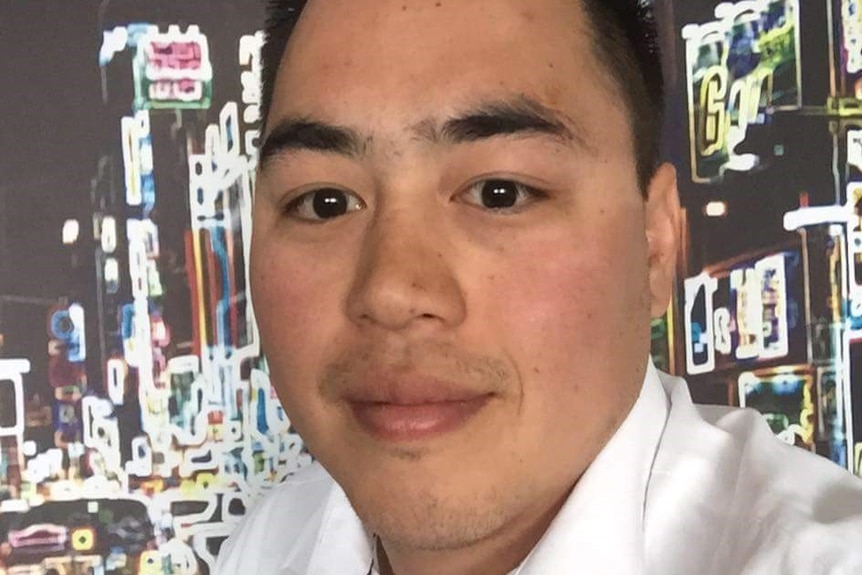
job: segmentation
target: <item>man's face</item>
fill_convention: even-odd
[[[629,411],[640,389],[648,356],[650,310],[661,310],[667,299],[667,256],[653,252],[650,210],[637,187],[635,161],[625,106],[595,55],[580,6],[569,0],[441,0],[319,0],[310,2],[292,38],[278,74],[255,204],[251,270],[255,309],[275,385],[291,419],[314,454],[342,486],[362,518],[385,539],[406,546],[434,549],[469,545],[520,522],[531,522],[558,505]]]

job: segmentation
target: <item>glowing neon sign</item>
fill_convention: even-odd
[[[841,0],[842,42],[843,67],[848,74],[857,74],[862,71],[862,14],[859,13],[862,8],[858,0]]]
[[[242,113],[242,122],[248,126],[244,134],[244,153],[256,162],[258,150],[259,129],[258,125],[261,118],[260,111],[261,95],[260,91],[261,73],[261,63],[260,52],[264,39],[262,31],[252,35],[245,35],[240,39],[239,48],[239,63],[243,70],[240,77],[242,88],[241,102],[244,106]]]
[[[185,32],[181,32],[178,26],[170,26],[167,32],[161,33],[155,26],[137,40],[137,51],[134,59],[135,105],[137,109],[190,108],[208,108],[211,101],[213,72],[209,57],[208,42],[197,26],[189,26]]]
[[[153,170],[153,161],[149,114],[145,111],[139,111],[132,117],[122,117],[121,124],[126,197],[126,204],[134,207],[143,206],[146,213],[155,205],[155,182]]]
[[[696,375],[726,368],[784,358],[791,354],[792,342],[804,336],[804,323],[798,316],[800,307],[797,296],[801,274],[801,261],[797,252],[784,252],[756,260],[742,263],[687,279],[684,283],[685,303],[686,367],[689,374]]]
[[[727,170],[750,171],[763,161],[755,154],[743,152],[741,146],[747,139],[749,126],[767,124],[774,109],[798,108],[801,104],[798,37],[799,23],[798,0],[747,0],[734,4],[720,4],[715,11],[716,21],[700,25],[692,24],[684,27],[682,33],[686,42],[692,177],[696,182],[707,183],[720,181]]]
[[[859,337],[862,333],[862,182],[850,182],[847,187],[847,203],[844,207],[849,223],[847,227],[847,240],[848,260],[847,265],[848,279],[847,294],[849,327],[852,337]]]
[[[814,378],[810,372],[786,371],[778,370],[759,375],[754,372],[743,372],[738,379],[739,406],[753,408],[760,412],[774,433],[782,440],[791,445],[802,445],[811,449],[814,445],[816,410],[813,397]]]

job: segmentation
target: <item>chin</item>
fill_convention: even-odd
[[[467,501],[427,490],[421,494],[412,489],[394,495],[392,489],[377,489],[375,495],[366,499],[360,496],[353,498],[348,495],[357,513],[371,530],[387,543],[406,548],[428,551],[452,550],[471,546],[492,535],[506,524],[506,519],[501,511],[506,505],[495,497],[486,495],[483,502],[475,495]]]

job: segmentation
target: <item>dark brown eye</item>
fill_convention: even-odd
[[[506,209],[514,207],[517,203],[520,197],[521,192],[518,185],[514,182],[502,180],[488,180],[482,184],[481,193],[482,206],[491,209]]]
[[[364,203],[356,195],[346,191],[334,188],[322,188],[304,194],[288,203],[285,209],[285,213],[302,220],[318,222],[335,219],[364,208]]]
[[[467,202],[486,210],[504,212],[517,210],[523,206],[538,198],[545,197],[542,192],[531,187],[512,180],[502,179],[489,179],[476,182],[464,193]]]
[[[321,219],[329,219],[339,217],[346,214],[348,210],[348,199],[345,193],[339,190],[329,189],[331,190],[321,190],[314,193],[312,202],[315,215]]]

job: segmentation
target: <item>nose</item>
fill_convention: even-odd
[[[467,311],[461,287],[450,265],[452,250],[448,240],[428,219],[401,214],[377,215],[369,225],[364,236],[354,279],[347,301],[348,314],[353,322],[359,325],[371,325],[391,331],[400,331],[419,326],[453,326],[462,322]]]

